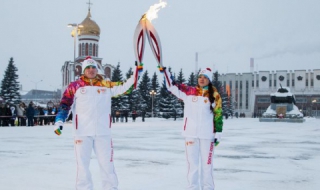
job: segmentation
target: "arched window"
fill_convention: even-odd
[[[85,46],[86,46],[85,50],[86,48],[85,52],[85,56],[89,55],[88,54],[88,44],[87,42]]]
[[[107,78],[111,79],[111,71],[110,67],[106,67],[104,72],[105,72],[106,79]]]
[[[96,50],[95,52],[96,47],[95,43],[94,45],[93,43],[93,56],[96,56]]]
[[[78,47],[78,56],[81,56],[81,44],[79,44]]]
[[[98,44],[96,44],[96,55],[98,58]]]
[[[92,54],[93,52],[92,53],[93,46],[92,48],[92,43],[90,43],[89,46],[89,56],[90,56],[94,55]]]
[[[82,47],[81,52],[82,50],[81,56],[85,56],[85,46],[83,42],[81,46],[82,46],[81,49]]]

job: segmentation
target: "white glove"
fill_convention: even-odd
[[[214,108],[215,108],[216,105],[214,101],[211,105],[213,109]]]
[[[221,132],[217,132],[213,135],[215,135],[215,141],[214,139],[215,145],[216,147],[220,142],[222,138],[222,133]]]
[[[55,134],[60,135],[61,135],[62,132],[60,131],[63,130],[63,122],[61,121],[57,121],[59,122],[56,122],[54,126],[54,130]]]

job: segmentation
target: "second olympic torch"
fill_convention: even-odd
[[[134,51],[137,62],[140,64],[143,62],[143,58],[145,45],[146,38],[147,38],[152,51],[157,61],[159,70],[163,71],[162,57],[162,53],[161,42],[159,36],[157,32],[147,17],[147,15],[150,11],[150,10],[145,14],[143,15],[138,24],[135,31],[133,41],[134,39],[133,45],[134,43]],[[155,14],[158,10],[159,5],[160,6],[167,5],[163,2],[161,2],[161,3],[151,7],[151,9],[154,8],[154,9]],[[165,71],[164,73],[167,81],[169,81],[169,80],[167,75]],[[167,84],[170,85],[170,83]]]

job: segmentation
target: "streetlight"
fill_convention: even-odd
[[[154,117],[153,109],[154,95],[156,95],[156,92],[153,90],[152,90],[149,92],[152,97],[152,117]]]
[[[312,104],[318,103],[317,102],[317,100],[315,98],[313,101],[312,99]],[[316,107],[316,112],[315,116],[316,118],[318,114],[317,113],[317,105],[315,105]]]
[[[35,101],[37,98],[37,85],[38,83],[43,81],[44,80],[41,80],[37,81],[31,81],[29,82],[35,83]]]
[[[74,61],[73,68],[73,72],[75,67],[76,51],[76,40],[79,32],[79,28],[82,28],[83,26],[84,25],[73,23],[71,24],[66,25],[69,27],[73,27],[71,34],[71,35],[74,39],[74,58],[73,63]]]

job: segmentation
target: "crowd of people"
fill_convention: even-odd
[[[129,110],[112,110],[111,114],[112,120],[113,123],[118,122],[128,122],[128,117],[132,116],[132,121],[135,122],[137,117],[139,116],[138,112],[135,110],[134,109],[131,113]],[[145,120],[146,113],[144,110],[140,112],[140,115],[142,118],[143,123]]]
[[[50,125],[50,124],[54,125],[55,119],[55,117],[57,113],[57,107],[53,105],[54,106],[49,106],[43,107],[35,105],[32,101],[27,105],[23,102],[18,103],[20,104],[10,104],[8,103],[0,104],[0,126],[4,127],[7,126],[30,126],[30,127],[38,125]]]

